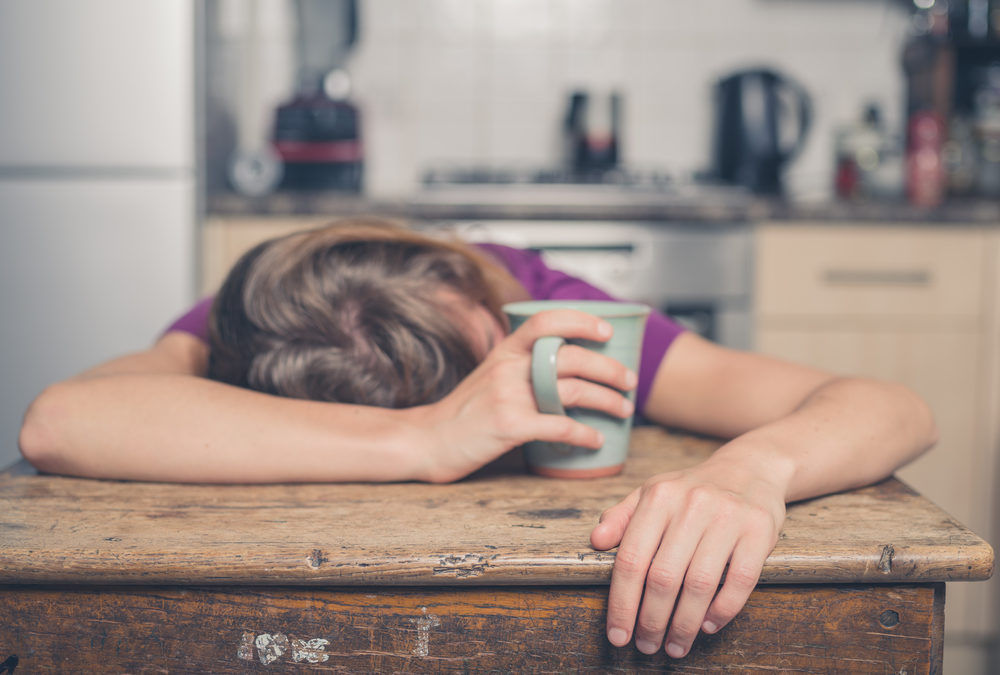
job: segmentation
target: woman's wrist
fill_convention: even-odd
[[[441,402],[393,411],[398,414],[402,422],[399,426],[402,436],[400,443],[405,449],[406,457],[400,459],[406,467],[409,479],[429,483],[442,483],[451,482],[464,476],[450,468],[446,461],[446,429],[448,421],[441,412]]]
[[[786,453],[781,450],[780,444],[760,433],[750,432],[727,443],[720,448],[704,463],[705,467],[731,476],[731,481],[737,484],[765,484],[772,488],[782,501],[788,501],[797,467],[795,461]]]

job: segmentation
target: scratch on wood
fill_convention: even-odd
[[[306,559],[309,566],[315,569],[320,567],[323,564],[329,561],[329,559],[322,550],[317,548],[312,551]]]
[[[439,566],[433,567],[432,572],[435,576],[444,575],[450,575],[460,578],[475,577],[483,574],[490,565],[487,559],[481,555],[471,553],[460,556],[455,554],[444,556],[439,559]]]
[[[264,633],[257,636],[255,640],[259,660],[264,665],[269,665],[283,656],[289,648],[289,641],[286,635],[279,633],[273,635]]]
[[[437,576],[448,575],[457,578],[467,578],[480,576],[485,572],[486,564],[472,565],[465,567],[436,567],[432,568],[432,575]]]
[[[298,662],[318,663],[325,662],[329,659],[329,654],[325,653],[325,647],[329,644],[328,640],[320,638],[312,638],[314,639],[304,640],[295,639],[291,641],[292,649],[293,661]]]
[[[238,657],[243,660],[253,661],[253,649],[256,645],[259,660],[264,665],[269,665],[279,660],[290,651],[292,661],[299,663],[319,663],[328,661],[329,655],[325,650],[330,641],[322,638],[302,639],[291,639],[286,635],[281,633],[271,634],[263,633],[256,636],[250,632],[244,632],[237,653]]]
[[[509,515],[525,518],[558,519],[566,519],[579,518],[582,514],[581,509],[571,508],[562,508],[560,509],[521,510],[510,512]]]
[[[889,574],[892,570],[893,557],[895,552],[892,544],[886,544],[882,550],[880,559],[878,563],[878,568],[882,573]]]
[[[602,551],[595,552],[589,552],[585,553],[583,552],[577,553],[577,559],[582,562],[587,560],[602,561],[615,559],[615,554]]]
[[[416,624],[417,632],[417,642],[411,653],[426,658],[429,654],[429,638],[431,628],[440,627],[440,621],[436,615],[427,613],[427,607],[421,607],[422,614],[424,615],[418,618],[408,620],[412,623]]]
[[[253,659],[253,650],[254,634],[250,632],[243,632],[239,646],[238,645],[237,655],[241,660],[252,661]]]

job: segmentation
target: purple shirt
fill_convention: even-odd
[[[487,252],[504,265],[507,269],[525,288],[533,299],[612,300],[619,300],[580,279],[548,267],[538,253],[495,244],[476,244],[483,250]],[[654,310],[649,315],[645,330],[638,375],[639,379],[636,394],[637,410],[644,410],[655,374],[667,350],[675,338],[685,330],[663,314]],[[208,321],[213,298],[209,297],[200,301],[190,310],[171,324],[167,330],[186,332],[208,342]]]
[[[548,267],[538,253],[494,244],[477,244],[502,263],[508,270],[525,288],[534,299],[601,300],[620,300],[578,278]],[[644,411],[654,377],[667,350],[677,336],[685,329],[660,312],[653,310],[648,317],[644,335],[638,375],[639,379],[636,392],[636,408]]]

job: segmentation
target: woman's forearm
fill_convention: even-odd
[[[189,482],[256,483],[319,481],[389,481],[419,478],[423,469],[412,412],[288,399],[259,393],[184,374],[126,373],[76,379],[54,385],[43,392],[27,411],[20,440],[23,455],[35,466],[44,471],[90,477]]]
[[[834,378],[817,388],[791,414],[741,435],[721,448],[712,458],[713,462],[734,462],[743,466],[755,466],[781,478],[786,487],[785,500],[789,502],[870,484],[892,474],[897,468],[919,456],[937,441],[937,433],[932,414],[923,400],[901,385],[859,378]]]
[[[597,448],[601,443],[599,432],[568,417],[539,414],[532,392],[529,375],[533,341],[545,334],[596,341],[608,339],[611,329],[602,319],[579,312],[567,310],[539,314],[493,348],[484,361],[446,397],[434,403],[402,410],[278,397],[201,378],[208,351],[192,336],[168,333],[152,349],[112,361],[45,390],[28,409],[20,440],[22,452],[40,470],[81,476],[165,481],[239,483],[385,481],[418,480],[438,483],[458,480],[519,445],[536,439]],[[583,405],[618,417],[632,412],[621,392],[634,386],[625,367],[612,359],[583,349],[567,350],[559,374],[560,393],[566,406]]]

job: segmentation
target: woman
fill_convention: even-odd
[[[599,448],[598,432],[563,416],[538,414],[529,386],[531,344],[543,335],[606,341],[611,327],[598,318],[568,310],[540,313],[508,336],[500,304],[527,298],[608,298],[602,291],[546,267],[536,255],[513,249],[436,240],[381,221],[357,219],[263,243],[237,262],[211,306],[204,302],[175,323],[149,350],[119,358],[45,390],[29,407],[20,438],[22,452],[39,470],[95,477],[198,482],[229,482],[458,480],[526,441],[539,439]],[[638,374],[592,352],[567,345],[558,353],[559,392],[563,403],[627,416],[633,409],[621,392],[637,387],[636,408],[653,422],[730,439],[711,458],[692,468],[653,476],[603,515],[591,534],[591,545],[602,550],[618,547],[610,589],[606,635],[618,647],[634,639],[640,652],[685,656],[698,632],[716,633],[743,607],[779,535],[788,502],[868,484],[886,476],[930,447],[937,435],[927,406],[911,392],[894,384],[849,378],[715,345],[653,313],[644,339],[643,364]]]

